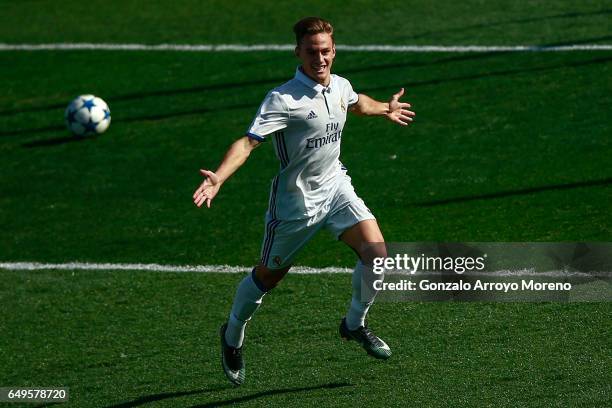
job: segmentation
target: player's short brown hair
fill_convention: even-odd
[[[329,33],[334,42],[333,31],[333,27],[330,22],[322,18],[318,17],[307,17],[302,19],[295,24],[293,28],[296,38],[296,43],[298,47],[301,45],[302,40],[305,35],[312,35],[322,33]]]

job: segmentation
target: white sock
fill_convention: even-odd
[[[263,286],[254,275],[254,269],[253,272],[243,279],[238,286],[236,292],[233,303],[232,309],[229,316],[227,328],[225,334],[225,338],[226,342],[229,346],[237,348],[241,347],[244,339],[244,334],[246,325],[262,302],[262,298],[267,292]]]
[[[365,325],[365,319],[370,306],[373,304],[377,291],[369,286],[365,287],[362,294],[362,279],[365,274],[370,273],[365,265],[360,261],[358,261],[352,275],[352,298],[350,306],[346,316],[346,323],[349,330],[354,330]]]

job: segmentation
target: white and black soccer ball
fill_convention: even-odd
[[[110,124],[111,120],[111,115],[110,110],[106,102],[100,98],[93,95],[81,95],[75,98],[68,106],[65,111],[65,122],[70,132],[77,136],[84,136],[96,134],[100,134],[106,131]]]

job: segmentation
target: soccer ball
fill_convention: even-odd
[[[83,136],[95,134],[100,134],[106,131],[110,124],[111,120],[110,109],[104,100],[93,95],[80,95],[73,100],[68,106],[65,111],[65,120],[68,130],[77,136]]]

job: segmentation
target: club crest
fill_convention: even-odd
[[[277,266],[280,266],[282,262],[281,258],[279,256],[275,256],[273,259],[273,263]]]

